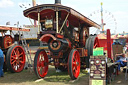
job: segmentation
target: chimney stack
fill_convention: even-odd
[[[61,0],[55,0],[55,4],[61,5]]]

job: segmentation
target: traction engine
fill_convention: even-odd
[[[80,72],[80,68],[84,68],[89,67],[89,59],[91,54],[92,56],[92,49],[99,46],[98,40],[96,36],[90,36],[89,33],[89,28],[92,27],[100,28],[100,25],[99,25],[81,14],[72,8],[61,5],[61,0],[55,0],[55,4],[44,4],[40,5],[24,10],[24,16],[25,16],[38,21],[38,36],[39,40],[45,43],[47,43],[48,48],[50,52],[49,56],[44,49],[38,49],[38,51],[36,53],[34,60],[34,70],[36,74],[39,78],[41,78],[45,77],[48,71],[48,66],[51,65],[55,66],[55,69],[58,69],[62,71],[68,71],[71,78],[71,79],[75,80],[74,79],[78,78]]]
[[[4,26],[0,26],[0,34],[1,32],[0,41],[0,46],[5,56],[4,59],[4,64],[3,69],[4,67],[4,71],[7,71],[7,69],[11,72],[15,73],[16,72],[20,72],[24,69],[25,63],[25,59],[26,61],[25,57],[25,53],[24,49],[19,42],[20,41],[19,37],[20,38],[18,33],[14,34],[13,31],[27,31],[27,32],[31,30],[29,29],[20,28],[12,27]],[[17,42],[17,44],[14,43]],[[9,33],[6,32],[8,31]]]

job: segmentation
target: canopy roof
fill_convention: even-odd
[[[11,30],[16,31],[25,31],[29,32],[30,30],[31,29],[21,28],[12,27],[4,26],[0,26],[0,32]]]
[[[111,35],[111,39],[119,39],[123,38],[124,39],[128,38],[128,34],[122,34],[124,35],[118,34],[114,35]],[[97,35],[98,37],[98,39],[107,39],[107,38],[106,34],[102,33]]]
[[[107,36],[103,33],[97,35],[98,39],[107,39]]]
[[[70,23],[71,24],[76,27],[79,27],[80,24],[84,24],[89,27],[95,27],[100,29],[100,25],[99,25],[93,21],[81,14],[75,10],[69,7],[63,6],[64,5],[50,4],[43,4],[41,5],[35,6],[31,8],[24,10],[24,16],[28,17],[35,20],[38,20],[38,13],[40,13],[40,20],[43,20],[49,18],[47,19],[55,18],[55,13],[56,11],[60,11],[61,13],[61,19],[64,20],[68,14],[69,12],[69,16],[68,19]]]

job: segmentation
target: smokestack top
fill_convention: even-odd
[[[61,5],[61,0],[55,0],[55,4]]]

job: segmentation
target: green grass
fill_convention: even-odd
[[[85,85],[85,82],[88,83],[88,78],[89,78],[85,71],[82,70],[80,74],[78,79],[73,82],[71,80],[69,74],[68,76],[68,72],[64,72],[56,73],[55,69],[53,68],[55,67],[50,67],[48,73],[44,79],[38,82],[34,82],[39,79],[37,77],[34,73],[34,72],[32,73],[28,70],[23,70],[22,72],[18,73],[14,73],[6,72],[3,78],[0,78],[0,85],[18,85],[16,84],[21,85],[43,85],[41,84],[46,85],[65,85],[63,84],[70,85],[72,84],[75,85],[73,84],[78,85],[83,85],[83,84]]]

